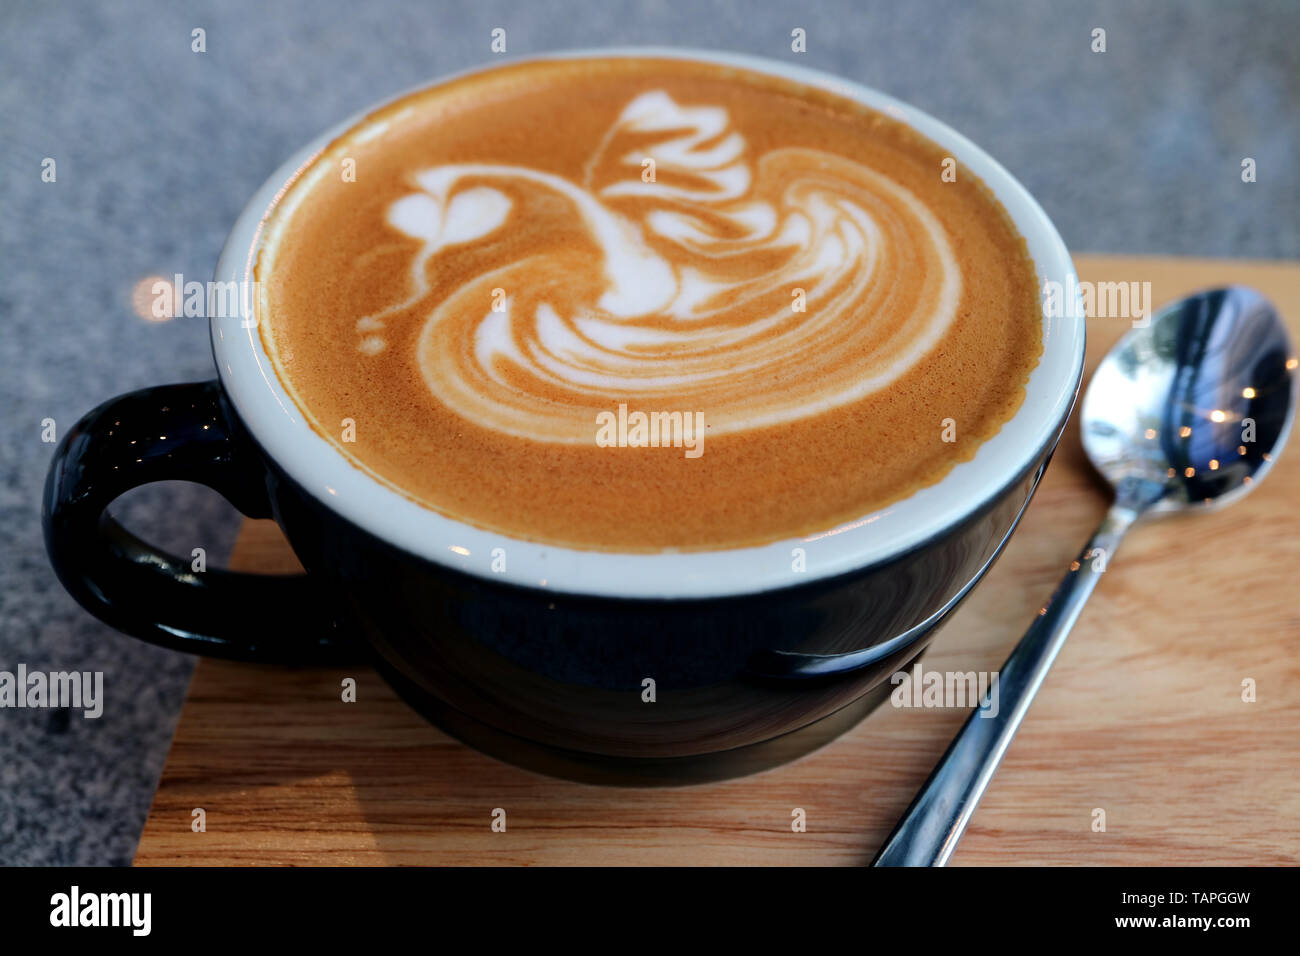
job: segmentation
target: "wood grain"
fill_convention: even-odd
[[[609,789],[550,779],[498,763],[449,739],[406,708],[373,673],[353,670],[297,670],[206,661],[200,662],[138,850],[137,864],[860,864],[868,861],[965,716],[964,711],[882,708],[838,740],[791,764],[740,780],[676,789]],[[952,864],[1274,864],[1300,861],[1300,605],[1295,592],[1300,549],[1300,451],[1293,448],[1253,494],[1222,512],[1140,526],[1114,557],[974,818]],[[1073,425],[1014,539],[997,565],[935,641],[923,665],[938,670],[996,670],[1106,508],[1105,492],[1090,474]],[[1088,256],[1077,259],[1082,279],[1151,282],[1155,303],[1226,281],[1253,284],[1277,303],[1300,339],[1300,265]],[[291,571],[297,564],[273,523],[247,522],[231,567],[263,571]],[[1088,371],[1128,325],[1124,320],[1091,320]],[[338,701],[343,676],[358,679],[358,703]],[[807,812],[807,832],[791,832],[792,808]],[[206,833],[191,832],[191,810],[206,810]],[[507,810],[507,832],[490,829],[493,808]],[[1241,701],[1245,678],[1257,682],[1257,702]],[[1105,809],[1106,832],[1092,832],[1093,808]]]

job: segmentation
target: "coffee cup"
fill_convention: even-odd
[[[86,415],[62,440],[48,474],[43,515],[48,554],[64,586],[92,613],[122,631],[179,651],[231,658],[302,664],[368,659],[413,707],[449,732],[491,753],[551,772],[594,779],[663,780],[698,772],[713,776],[755,769],[753,756],[800,730],[835,724],[881,700],[889,675],[912,661],[996,560],[1029,503],[1073,407],[1082,374],[1085,332],[1079,309],[1043,310],[1036,315],[1041,353],[1029,363],[1018,405],[944,468],[848,515],[834,500],[810,528],[788,524],[799,508],[766,509],[779,516],[761,535],[739,521],[725,540],[670,535],[693,524],[686,506],[659,539],[652,508],[625,523],[643,537],[605,541],[583,524],[584,506],[560,520],[527,497],[544,468],[499,509],[500,489],[462,516],[358,458],[338,436],[324,434],[293,378],[305,346],[273,336],[267,303],[292,301],[273,289],[242,312],[210,317],[217,380],[148,389],[115,398]],[[737,54],[636,49],[562,53],[461,75],[351,118],[298,151],[258,190],[240,215],[219,259],[216,282],[265,288],[290,222],[287,205],[314,201],[304,179],[376,124],[400,123],[412,103],[458,82],[494,82],[493,72],[649,61],[742,73],[850,102],[911,133],[989,191],[1022,241],[1034,288],[1067,288],[1073,269],[1066,247],[1042,209],[1010,174],[971,142],[928,115],[878,92],[813,70]],[[132,487],[159,480],[190,480],[215,488],[248,517],[275,519],[306,571],[295,578],[205,570],[146,545],[106,516],[108,504]],[[478,164],[462,187],[481,200],[456,226],[477,240],[533,200],[496,182]],[[497,408],[482,369],[459,378],[424,371],[455,409]],[[721,402],[700,413],[715,425],[700,461],[725,454],[738,414]],[[357,310],[359,365],[391,344],[374,345],[366,330],[385,329],[372,302]],[[656,120],[643,104],[623,111],[638,130],[682,130],[688,119]],[[589,200],[551,173],[521,177],[565,196],[580,213]],[[548,423],[526,403],[502,422],[529,418],[527,441],[539,442]],[[426,227],[414,202],[388,220],[418,238]],[[824,378],[852,388],[862,371],[835,367]],[[792,181],[803,153],[791,151],[773,168]],[[802,475],[809,509],[822,502],[816,474]],[[690,147],[716,150],[729,141],[721,128]],[[627,432],[626,412],[611,403],[605,425]],[[796,406],[773,399],[762,406],[778,418]],[[863,275],[859,262],[835,274],[843,284]],[[422,181],[431,192],[451,177],[431,174]],[[691,121],[712,122],[717,113],[681,113]],[[585,214],[588,225],[604,214],[595,202]],[[717,236],[690,237],[695,252]],[[440,228],[451,229],[447,192]],[[608,449],[631,462],[637,448]],[[825,186],[825,163],[808,175]],[[697,464],[680,452],[673,470]],[[635,288],[646,289],[644,260]],[[501,526],[518,513],[519,529]]]

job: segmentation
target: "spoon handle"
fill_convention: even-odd
[[[973,711],[873,862],[874,866],[944,866],[952,854],[1034,696],[1121,539],[1139,513],[1135,508],[1115,503],[1002,668],[977,709]]]

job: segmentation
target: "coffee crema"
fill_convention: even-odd
[[[959,167],[945,179],[945,151],[896,120],[834,93],[751,71],[690,60],[613,57],[543,61],[501,67],[418,92],[380,110],[326,148],[292,184],[271,217],[257,264],[259,332],[282,383],[313,428],[369,475],[445,516],[514,537],[582,549],[632,551],[722,549],[827,532],[936,482],[1014,415],[1043,348],[1036,274],[1023,240],[987,186]],[[702,422],[697,454],[683,455],[681,441],[638,441],[636,412],[664,431]],[[611,444],[607,424],[618,413],[623,440]]]

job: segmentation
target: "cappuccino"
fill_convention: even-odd
[[[529,62],[481,72],[415,93],[372,114],[328,146],[295,178],[272,211],[256,264],[258,329],[277,375],[306,420],[358,468],[431,510],[502,535],[581,549],[635,551],[723,549],[826,533],[940,480],[1015,414],[1043,347],[1035,266],[1009,217],[985,185],[907,125],[840,94],[740,68],[672,58],[610,57]],[[654,441],[635,441],[634,415],[657,424]]]

